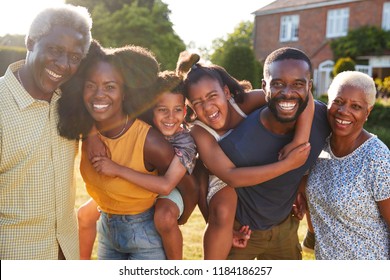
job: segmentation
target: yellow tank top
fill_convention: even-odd
[[[87,190],[90,195],[97,203],[103,212],[114,214],[130,215],[137,214],[145,211],[154,205],[157,194],[149,191],[135,184],[120,178],[114,178],[98,174],[89,161],[83,146],[80,167],[80,171],[86,185]],[[110,151],[112,160],[117,163],[143,173],[157,175],[157,171],[150,172],[145,169],[144,158],[144,145],[150,125],[136,119],[127,132],[117,139],[111,139],[101,136],[102,141],[104,142]]]

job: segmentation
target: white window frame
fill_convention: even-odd
[[[333,9],[328,11],[327,16],[327,38],[332,38],[346,36],[348,32],[349,18],[349,8],[344,8],[340,9]]]
[[[280,20],[280,42],[294,41],[298,41],[299,20],[299,15],[288,15],[286,16],[282,16]]]
[[[390,30],[390,2],[385,2],[383,6],[382,26],[382,29],[386,30]]]

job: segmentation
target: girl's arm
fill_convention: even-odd
[[[138,185],[152,192],[157,193],[163,195],[168,195],[172,190],[180,181],[186,173],[186,169],[181,163],[178,157],[175,155],[167,171],[164,175],[158,176],[143,173],[127,167],[120,165],[105,157],[95,157],[91,160],[94,166],[98,173],[108,176],[115,177],[119,177],[123,179]]]
[[[280,154],[279,158],[281,159],[285,158],[288,154],[292,150],[298,146],[309,141],[312,123],[313,121],[315,108],[313,94],[309,94],[308,98],[309,98],[307,106],[304,111],[300,115],[297,120],[296,128],[293,140],[282,149],[279,154]]]
[[[265,97],[264,91],[261,89],[255,89],[245,93],[243,96],[243,102],[238,104],[241,110],[247,115],[251,113],[257,109],[267,104]]]
[[[260,166],[236,168],[220,147],[216,140],[203,128],[196,125],[192,128],[191,133],[197,146],[200,157],[204,164],[210,171],[230,186],[233,187],[241,187],[255,185],[269,180],[279,176],[289,171],[297,168],[304,164],[310,152],[310,144],[305,144],[294,150],[291,153],[286,159],[270,164]]]
[[[153,129],[151,129],[148,134],[144,149],[144,158],[150,170],[157,169],[160,176],[157,176],[143,173],[116,163],[106,157],[94,157],[92,161],[94,167],[98,173],[113,177],[120,177],[128,181],[138,185],[152,192],[164,195],[168,195],[172,190],[180,181],[186,172],[186,168],[181,163],[179,159],[176,155],[174,156],[171,144],[160,134]]]

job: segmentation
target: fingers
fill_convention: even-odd
[[[94,164],[104,159],[104,157],[102,156],[95,156],[91,158],[91,163]]]

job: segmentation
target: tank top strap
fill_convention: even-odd
[[[220,140],[221,140],[221,136],[214,130],[213,129],[202,122],[198,120],[196,120],[192,123],[195,125],[197,125],[203,128],[207,131],[215,138],[217,142]]]
[[[247,116],[241,109],[235,101],[233,97],[232,96],[229,100],[229,102],[238,114],[242,116],[244,118],[248,117]]]

